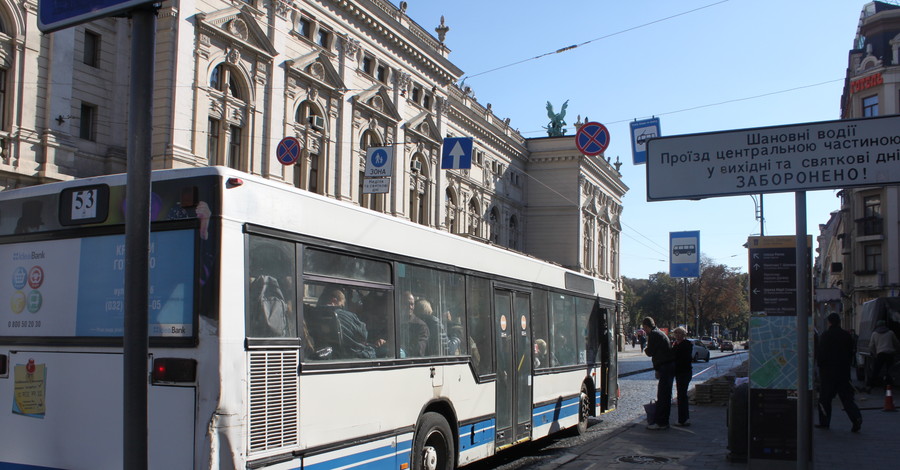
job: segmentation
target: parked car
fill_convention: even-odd
[[[693,348],[692,355],[692,359],[694,362],[698,362],[702,360],[709,363],[710,357],[710,351],[704,346],[700,340],[694,339],[687,339],[692,344]]]
[[[709,350],[713,350],[718,349],[718,343],[715,337],[709,336],[702,336],[699,341],[704,346]]]
[[[722,340],[720,344],[719,345],[719,349],[722,351],[734,351],[734,346],[732,341],[728,340]]]

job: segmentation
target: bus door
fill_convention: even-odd
[[[532,417],[532,363],[530,341],[530,294],[523,292],[497,288],[494,293],[497,370],[496,403],[496,447],[500,449],[530,437]]]
[[[601,367],[601,381],[598,385],[602,390],[601,401],[598,405],[598,413],[608,411],[617,406],[618,387],[617,380],[618,371],[617,366],[618,361],[617,356],[618,348],[617,335],[614,311],[608,308],[595,308],[597,324],[596,328],[599,338],[600,361]]]

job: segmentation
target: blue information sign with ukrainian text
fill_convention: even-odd
[[[41,32],[48,33],[79,24],[123,12],[142,5],[156,3],[155,1],[143,0],[38,0],[38,27]]]

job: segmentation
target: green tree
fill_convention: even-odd
[[[708,334],[712,332],[712,323],[718,323],[724,328],[734,329],[743,327],[749,315],[749,308],[745,289],[747,277],[735,268],[731,268],[725,265],[713,263],[708,257],[702,257],[701,262],[701,268],[700,277],[692,281],[690,292],[695,318],[695,327],[700,328],[698,334]]]
[[[749,304],[747,295],[748,275],[730,267],[712,262],[710,258],[701,255],[700,277],[686,280],[672,277],[663,272],[650,275],[648,279],[623,278],[626,325],[622,328],[626,333],[638,327],[645,316],[653,317],[660,327],[671,327],[684,324],[696,335],[709,334],[713,323],[718,323],[724,328],[735,331],[740,337],[746,337],[749,314]]]

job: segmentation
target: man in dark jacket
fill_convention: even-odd
[[[689,426],[689,413],[688,390],[692,375],[693,344],[686,339],[686,330],[682,327],[678,327],[673,330],[675,339],[672,348],[674,360],[674,366],[676,389],[678,416],[676,426]]]
[[[840,327],[840,316],[836,313],[832,313],[827,318],[829,325],[828,329],[820,335],[817,353],[817,362],[819,369],[820,384],[819,407],[819,423],[816,428],[829,428],[832,414],[832,402],[836,394],[839,396],[844,409],[852,423],[851,432],[859,432],[863,420],[860,411],[854,400],[852,387],[849,380],[849,373],[853,358],[853,347],[851,335]]]
[[[642,327],[647,337],[646,355],[651,357],[658,381],[655,423],[647,426],[648,430],[661,430],[668,429],[671,407],[671,399],[673,383],[675,375],[674,358],[668,336],[657,328],[654,321],[651,317],[645,317],[642,322]]]

